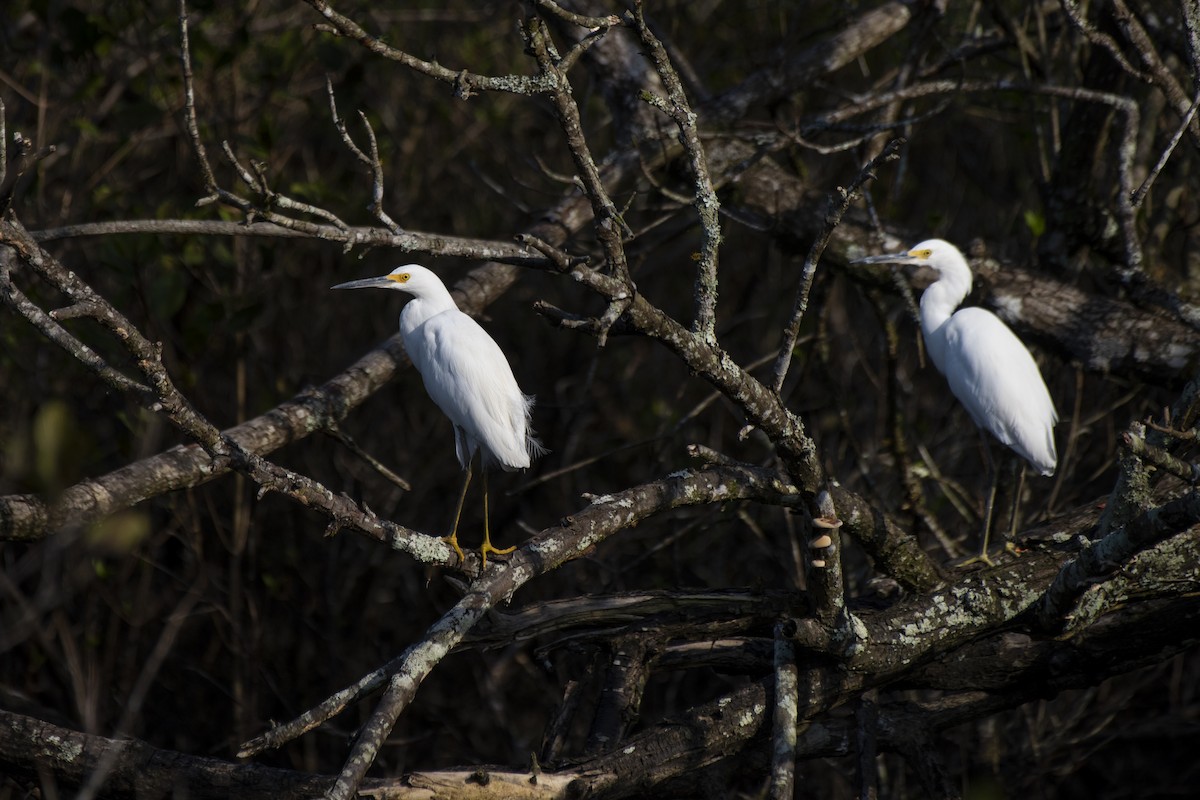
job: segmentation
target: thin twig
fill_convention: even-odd
[[[832,235],[850,204],[858,195],[866,182],[875,178],[878,166],[898,158],[899,149],[906,141],[902,138],[889,140],[879,155],[866,164],[847,188],[838,187],[828,199],[824,223],[810,248],[801,271],[801,277],[789,319],[784,329],[784,337],[774,366],[772,389],[777,395],[781,392],[788,370],[814,278],[817,265]]]
[[[1079,13],[1078,3],[1073,0],[1060,0],[1060,4],[1069,20],[1092,44],[1102,48],[1130,75],[1143,82],[1150,82],[1153,78],[1148,72],[1138,69],[1126,58],[1119,45],[1114,41],[1112,37],[1097,30],[1093,24]]]
[[[53,315],[46,313],[24,295],[11,279],[11,251],[0,253],[0,297],[46,337],[92,371],[106,383],[117,391],[131,394],[144,404],[152,404],[155,396],[150,387],[129,377],[111,366],[91,348],[81,342],[58,323]]]
[[[937,80],[910,85],[894,92],[876,94],[823,116],[817,126],[831,129],[864,113],[900,100],[912,100],[931,95],[986,92],[1024,92],[1106,105],[1119,112],[1124,121],[1116,148],[1118,188],[1115,197],[1124,250],[1125,264],[1120,277],[1127,282],[1141,272],[1144,260],[1136,225],[1136,210],[1133,204],[1133,172],[1137,150],[1137,138],[1140,122],[1140,111],[1137,103],[1130,97],[1083,88],[1009,81]]]
[[[1200,93],[1197,94],[1188,110],[1181,120],[1175,133],[1152,170],[1145,180],[1133,195],[1131,202],[1134,209],[1139,208],[1157,177],[1170,158],[1179,142],[1188,129],[1200,105]]]
[[[114,336],[128,352],[143,377],[145,387],[104,368],[104,364],[88,357],[88,350],[58,326],[48,315],[31,314],[29,319],[53,341],[119,389],[126,390],[151,412],[163,414],[172,424],[202,448],[212,460],[211,470],[227,465],[251,478],[259,487],[260,496],[272,490],[288,496],[307,507],[323,510],[339,526],[348,524],[423,561],[450,567],[458,561],[445,541],[382,521],[344,496],[336,495],[321,483],[265,460],[213,426],[176,387],[162,362],[162,344],[150,341],[122,314],[71,271],[38,246],[14,218],[0,221],[0,244],[7,245],[19,259],[72,301],[71,314],[85,314]],[[23,296],[8,290],[5,296],[20,300]]]
[[[197,602],[201,599],[206,583],[205,573],[201,572],[199,577],[192,585],[168,618],[153,648],[143,664],[132,689],[122,705],[122,713],[116,725],[112,739],[122,739],[129,734],[149,692],[162,666],[172,649],[179,634]],[[103,751],[87,782],[75,796],[75,800],[92,800],[99,792],[124,751],[115,747]]]
[[[534,4],[539,8],[566,22],[592,31],[612,27],[621,23],[620,16],[613,14],[601,17],[588,16],[565,9],[553,0],[534,0]]]
[[[1137,15],[1130,10],[1124,0],[1110,0],[1111,15],[1125,37],[1149,72],[1149,82],[1161,92],[1170,106],[1182,117],[1191,103],[1191,99],[1159,52],[1157,40],[1143,26]],[[1200,147],[1200,126],[1192,124],[1187,128],[1194,146]],[[1195,5],[1195,0],[1185,0],[1180,6]]]
[[[606,264],[621,285],[621,290],[610,294],[608,307],[599,319],[597,342],[602,348],[607,340],[608,331],[629,308],[636,292],[630,273],[622,235],[629,230],[610,197],[584,135],[579,109],[574,98],[569,80],[555,57],[556,53],[544,22],[538,18],[529,19],[525,32],[527,42],[543,74],[552,85],[551,97],[584,193],[590,201],[595,219],[595,231],[604,251]]]
[[[206,187],[213,200],[217,199],[219,188],[208,157],[206,148],[200,135],[196,109],[194,86],[190,49],[189,27],[186,0],[179,0],[180,56],[184,87],[185,107],[185,116],[188,132],[200,166]]]
[[[898,374],[899,334],[893,320],[884,311],[881,294],[873,289],[867,289],[867,297],[876,313],[885,341],[886,385],[885,404],[891,432],[889,445],[905,490],[906,500],[913,517],[926,527],[934,536],[949,558],[959,555],[953,542],[929,509],[906,437],[898,396],[901,392]]]
[[[345,145],[356,158],[371,170],[373,178],[372,201],[368,207],[372,214],[392,233],[401,233],[403,229],[383,210],[384,175],[382,163],[379,155],[378,144],[373,128],[364,112],[358,112],[368,136],[370,148],[370,156],[357,146],[350,135],[344,121],[338,114],[335,95],[331,78],[326,74],[326,87],[332,120]]]
[[[208,158],[198,125],[189,40],[186,0],[180,0],[180,54],[184,81],[185,111],[189,136],[198,159],[208,194],[197,202],[198,207],[219,201],[241,211],[249,223],[262,219],[311,237],[342,242],[344,251],[348,251],[356,242],[349,232],[349,226],[331,211],[289,197],[271,189],[267,180],[265,165],[253,161],[249,169],[241,163],[227,140],[222,141],[222,152],[243,182],[255,193],[262,197],[263,203],[259,205],[220,186]],[[319,225],[307,220],[296,219],[277,212],[276,208],[314,216],[331,224],[339,233],[332,236]],[[388,228],[394,234],[399,228]]]
[[[641,0],[637,0],[633,10],[636,29],[667,91],[666,101],[645,92],[642,98],[669,115],[679,129],[681,141],[687,156],[696,191],[693,203],[700,219],[702,235],[694,291],[694,316],[692,330],[707,343],[716,343],[715,325],[718,288],[717,270],[721,238],[720,205],[709,171],[705,150],[700,140],[696,113],[692,110],[681,82],[661,41],[651,32],[643,16]]]
[[[350,38],[377,55],[400,63],[422,74],[452,85],[458,98],[467,99],[478,91],[497,91],[532,96],[550,91],[554,88],[552,79],[544,74],[537,76],[523,76],[513,75],[494,77],[471,73],[466,70],[452,70],[434,62],[425,61],[388,45],[381,39],[368,33],[355,22],[339,13],[326,0],[304,0],[328,21],[338,34]]]
[[[0,186],[3,186],[7,175],[7,139],[6,116],[6,108],[2,99],[0,99]]]
[[[525,232],[514,237],[517,242],[543,254],[553,268],[560,272],[565,273],[574,267],[580,265],[585,265],[589,262],[587,256],[571,256],[563,250],[548,243],[536,236]]]
[[[335,424],[331,424],[325,431],[339,441],[353,453],[368,464],[393,484],[405,491],[411,491],[412,485],[358,445],[356,441]]]

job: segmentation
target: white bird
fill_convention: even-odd
[[[1004,322],[986,309],[971,307],[954,311],[972,289],[972,271],[960,251],[947,241],[931,238],[903,253],[862,258],[851,263],[885,263],[928,266],[938,273],[938,279],[923,292],[920,302],[921,329],[929,355],[975,423],[1027,460],[1041,475],[1053,475],[1058,460],[1052,428],[1059,418],[1039,369],[1028,350]],[[996,485],[994,477],[985,513],[983,543],[979,560],[987,562],[988,532]]]
[[[449,536],[444,537],[464,564],[465,556],[457,541],[457,528],[471,477],[473,456],[480,451],[484,488],[484,541],[481,548],[482,564],[485,568],[488,553],[503,554],[511,552],[516,548],[496,549],[490,542],[487,497],[487,469],[496,464],[508,471],[527,468],[532,458],[544,451],[529,427],[533,398],[522,393],[504,353],[488,333],[472,318],[460,310],[438,275],[414,263],[393,269],[388,275],[338,284],[333,289],[381,288],[398,290],[413,296],[400,313],[400,330],[407,352],[421,376],[428,394],[454,425],[456,455],[466,474]]]

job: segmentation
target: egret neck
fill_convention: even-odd
[[[413,297],[406,303],[401,311],[399,323],[401,332],[405,339],[427,321],[435,316],[449,310],[458,310],[450,292],[440,282],[427,284],[422,295]]]
[[[940,372],[946,374],[946,338],[934,334],[949,321],[955,311],[972,289],[972,274],[968,265],[956,251],[942,255],[944,260],[939,269],[939,279],[924,291],[920,300],[922,334],[930,357]]]

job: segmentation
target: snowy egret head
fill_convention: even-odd
[[[437,275],[425,267],[414,264],[408,264],[394,269],[386,275],[347,282],[336,285],[330,288],[337,289],[382,288],[399,290],[418,297],[423,297],[446,291],[443,283]]]
[[[887,264],[928,268],[938,273],[938,277],[945,277],[949,274],[964,276],[970,281],[970,269],[963,255],[955,246],[944,240],[938,239],[929,239],[919,243],[909,250],[899,253],[878,255],[851,261],[852,264]]]

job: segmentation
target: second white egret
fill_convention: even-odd
[[[945,375],[954,395],[964,406],[976,424],[1024,458],[1042,475],[1053,475],[1058,460],[1052,428],[1059,418],[1044,381],[1031,353],[1005,323],[989,311],[975,306],[956,310],[972,288],[972,271],[960,251],[945,240],[929,239],[902,253],[860,259],[851,263],[883,263],[927,266],[935,271],[939,278],[923,292],[920,302],[921,328],[927,351],[938,370]],[[980,560],[987,562],[989,527],[997,479],[994,474],[986,510]]]
[[[401,291],[413,296],[400,313],[400,330],[407,352],[422,378],[428,394],[453,424],[457,457],[466,474],[450,533],[445,538],[464,564],[465,556],[457,541],[457,530],[471,476],[473,456],[479,451],[484,485],[484,541],[481,548],[482,566],[486,567],[488,553],[505,554],[516,548],[497,549],[490,542],[487,494],[487,468],[497,465],[508,471],[527,468],[532,458],[544,451],[529,427],[533,398],[522,393],[505,356],[495,340],[472,318],[460,310],[440,278],[428,268],[413,264],[396,268],[387,275],[339,284],[333,289],[381,288]]]

